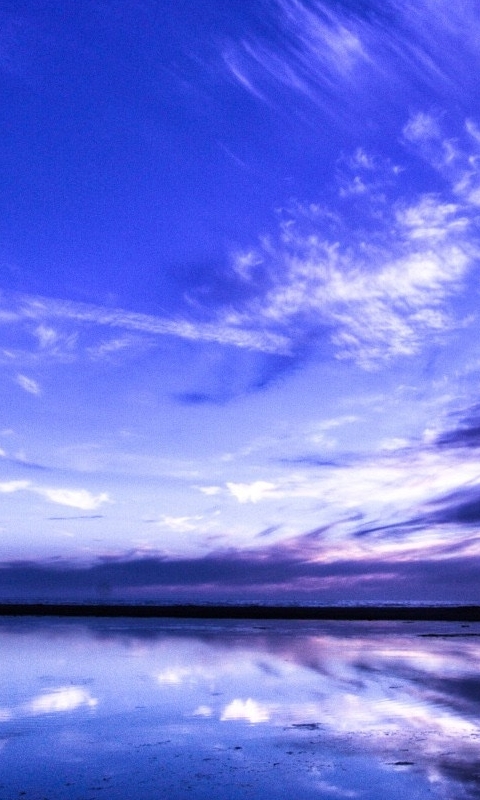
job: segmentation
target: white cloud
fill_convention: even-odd
[[[451,202],[442,202],[434,195],[423,195],[415,205],[401,208],[396,212],[396,218],[401,227],[412,240],[426,239],[431,242],[445,239],[455,233],[461,234],[466,231],[469,226],[469,218],[463,214],[463,210],[458,204]],[[430,275],[421,273],[420,277],[425,281],[429,281]],[[456,265],[452,264],[453,270]]]
[[[234,79],[245,89],[259,99],[263,101],[265,98],[262,94],[253,84],[241,68],[237,54],[231,49],[227,49],[223,54],[224,61]]]
[[[0,482],[0,493],[11,493],[23,490],[28,489],[31,485],[29,481],[19,480],[10,480],[12,481]]]
[[[395,437],[382,440],[379,446],[379,450],[393,451],[397,451],[401,449],[409,446],[409,441],[406,439],[398,437]]]
[[[34,395],[39,395],[41,392],[40,386],[37,381],[22,374],[18,374],[16,377],[16,381],[19,386],[27,392]]]
[[[356,231],[346,232],[344,242],[330,241],[322,236],[321,228],[306,235],[299,228],[303,220],[292,219],[276,248],[269,242],[269,251],[265,253],[276,281],[265,295],[256,299],[243,313],[243,324],[279,330],[292,337],[292,350],[296,339],[310,330],[330,330],[330,337],[339,358],[352,358],[366,368],[399,355],[412,355],[419,351],[427,334],[434,334],[452,329],[457,324],[449,317],[446,307],[449,296],[460,289],[468,272],[473,266],[480,250],[473,242],[468,219],[460,205],[442,200],[434,195],[423,195],[415,204],[396,206],[392,218],[386,219],[375,231],[376,245],[357,240]],[[237,314],[237,324],[242,324],[242,314]]]
[[[38,337],[39,345],[43,350],[49,348],[55,345],[58,339],[58,335],[56,331],[52,328],[42,324],[37,327],[34,334]]]
[[[161,526],[173,531],[180,533],[188,532],[196,530],[198,527],[198,523],[204,518],[201,516],[189,516],[177,517],[164,515],[160,521]]]
[[[250,281],[255,267],[260,265],[263,263],[263,259],[259,252],[254,249],[242,252],[234,253],[232,257],[232,265],[234,272],[246,281]]]
[[[199,486],[198,488],[200,492],[201,492],[207,496],[214,496],[220,493],[221,491],[221,487],[217,486]]]
[[[111,502],[108,493],[102,493],[95,495],[84,489],[72,489],[36,487],[34,491],[54,503],[83,510],[95,510],[104,503]]]
[[[118,308],[107,308],[90,304],[59,300],[45,297],[24,295],[16,300],[18,307],[16,313],[19,320],[32,320],[45,325],[47,320],[69,320],[85,325],[102,326],[157,336],[166,335],[196,341],[215,342],[222,345],[228,345],[262,352],[289,353],[289,340],[283,333],[255,328],[248,328],[245,324],[238,326],[225,315],[214,322],[199,322],[182,319],[170,319],[146,314],[131,312]],[[21,385],[28,391],[33,391],[36,383],[22,375],[25,381]],[[114,346],[119,349],[120,338]]]
[[[119,352],[139,346],[144,347],[149,341],[137,336],[125,335],[123,336],[111,338],[96,345],[88,347],[87,351],[90,356],[95,359],[101,359],[112,355]]]
[[[262,500],[267,499],[275,495],[276,485],[270,482],[260,480],[249,484],[243,483],[236,483],[228,482],[226,485],[231,494],[237,499],[239,503],[256,503]]]
[[[362,169],[366,170],[371,171],[375,170],[377,166],[377,161],[375,157],[365,151],[365,149],[361,147],[358,147],[353,156],[351,160],[351,165],[353,168]]]
[[[315,431],[325,431],[335,429],[343,426],[347,424],[351,424],[359,421],[360,417],[356,415],[350,414],[345,414],[338,417],[330,418],[322,421],[314,423]]]
[[[432,116],[424,112],[418,112],[412,115],[403,128],[403,134],[406,139],[414,143],[422,143],[426,141],[436,140],[440,139],[441,135],[440,127],[438,121]]]

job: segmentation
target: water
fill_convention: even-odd
[[[0,798],[101,800],[179,798],[226,798],[329,800],[352,797],[373,800],[398,797],[456,800],[480,797],[480,624],[436,623],[265,622],[170,620],[4,619],[0,619]]]

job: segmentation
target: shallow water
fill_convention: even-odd
[[[175,620],[0,619],[0,800],[22,797],[31,800],[74,798],[84,800],[184,798],[301,798],[307,800],[411,798],[480,798],[480,624],[402,623],[189,621]]]

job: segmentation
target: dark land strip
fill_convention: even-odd
[[[473,622],[480,621],[480,606],[474,605],[398,606],[394,605],[380,606],[267,606],[254,604],[242,605],[206,605],[184,604],[161,605],[54,603],[0,603],[0,616],[104,617],[147,618],[229,619],[297,620],[408,621],[446,621]]]

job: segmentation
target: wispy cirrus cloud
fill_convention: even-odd
[[[261,100],[271,97],[271,86],[276,84],[320,101],[318,86],[333,93],[338,87],[338,77],[350,85],[355,81],[355,69],[360,65],[369,63],[370,58],[365,48],[363,30],[365,26],[360,20],[352,20],[340,12],[334,13],[326,4],[320,3],[313,7],[297,0],[278,0],[262,10],[271,14],[272,27],[278,39],[274,41],[254,35],[244,37],[240,43],[232,43],[224,50],[223,57],[226,65],[235,80],[248,91]]]
[[[160,337],[167,336],[192,342],[215,344],[253,352],[264,359],[255,371],[239,364],[243,380],[228,380],[223,369],[201,390],[197,387],[174,394],[183,403],[225,402],[240,392],[260,389],[307,357],[325,356],[351,360],[369,370],[394,359],[416,355],[430,343],[441,343],[449,333],[470,325],[473,319],[453,313],[453,303],[473,278],[480,256],[480,237],[476,220],[480,193],[480,134],[472,121],[465,122],[463,146],[443,134],[439,120],[424,112],[415,112],[403,127],[403,141],[443,177],[445,189],[403,197],[397,182],[402,169],[360,147],[345,162],[351,176],[339,175],[338,206],[294,203],[284,212],[275,234],[262,236],[254,246],[233,253],[222,274],[228,297],[188,297],[172,318],[46,297],[12,295],[3,297],[4,317],[11,330],[28,328],[37,344],[28,364],[46,357],[71,358],[80,352],[89,360],[108,359],[129,351],[153,347]],[[16,380],[27,393],[40,394],[40,383],[20,372]],[[6,363],[15,362],[15,350],[10,348]],[[104,336],[105,329],[112,329],[112,336]]]
[[[224,316],[210,322],[202,322],[181,317],[169,318],[133,312],[119,308],[111,308],[90,304],[37,296],[17,296],[3,297],[3,302],[8,304],[8,321],[20,323],[31,322],[35,323],[34,331],[39,339],[41,349],[46,349],[60,338],[49,323],[55,321],[71,321],[81,327],[110,328],[121,331],[129,331],[150,336],[170,336],[191,341],[210,342],[268,353],[289,353],[289,341],[282,333],[268,330],[262,331],[257,328],[250,329],[245,325],[239,326]],[[95,357],[128,347],[139,341],[132,337],[118,337],[108,342],[103,342],[93,350]],[[68,337],[69,346],[75,341],[77,334]]]
[[[293,214],[283,223],[278,242],[270,240],[258,249],[258,257],[263,259],[264,267],[272,276],[272,286],[245,309],[229,318],[241,324],[269,326],[290,336],[292,350],[303,340],[329,339],[337,358],[350,358],[367,368],[392,358],[418,353],[429,336],[439,336],[461,324],[448,311],[449,299],[464,287],[466,279],[475,266],[480,250],[471,221],[462,204],[444,199],[435,194],[424,194],[413,204],[396,202],[391,213],[384,207],[381,219],[376,221],[370,240],[360,237],[358,230],[343,231],[343,238],[334,239],[323,229],[321,217],[315,220],[316,213],[302,210]]]
[[[367,369],[398,357],[416,355],[429,341],[441,342],[446,333],[468,322],[452,315],[449,301],[461,292],[477,264],[480,247],[476,217],[480,194],[480,132],[475,122],[468,117],[460,136],[445,134],[443,111],[420,110],[400,122],[397,111],[405,108],[405,96],[414,107],[428,96],[430,107],[448,105],[447,97],[462,97],[465,109],[472,107],[470,72],[479,59],[475,44],[480,30],[479,10],[471,0],[463,0],[453,8],[446,0],[399,3],[392,0],[373,13],[344,4],[310,3],[299,0],[278,0],[261,8],[270,21],[224,51],[226,69],[248,91],[272,105],[283,91],[306,97],[334,117],[348,116],[350,128],[363,102],[371,103],[371,98],[399,97],[398,110],[385,121],[394,144],[395,161],[390,161],[384,143],[382,158],[360,146],[352,157],[340,156],[350,169],[338,175],[340,203],[327,208],[313,204],[298,205],[286,213],[277,236],[265,236],[259,245],[237,255],[237,274],[247,282],[263,277],[258,297],[231,311],[229,323],[254,325],[284,333],[290,338],[292,353],[303,354],[306,342],[311,351],[328,340],[337,359],[350,359]],[[398,161],[399,145],[434,169],[430,182],[437,186],[439,175],[444,181],[442,190],[412,192],[412,180],[404,197],[398,179],[407,167]],[[460,51],[457,45],[462,30],[468,30]],[[364,126],[357,136],[365,136]]]
[[[223,325],[219,323],[203,323],[181,319],[171,319],[117,309],[112,309],[86,304],[40,298],[24,298],[20,313],[27,318],[40,319],[45,316],[60,319],[68,319],[83,323],[135,331],[155,335],[167,335],[197,341],[209,341],[268,352],[278,352],[287,346],[287,342],[283,336],[274,332],[249,331],[246,327],[238,328],[234,325]]]
[[[373,87],[388,84],[389,97],[408,86],[417,91],[419,86],[440,97],[451,96],[460,90],[464,94],[470,82],[469,70],[477,59],[476,36],[480,27],[478,9],[472,0],[462,0],[454,6],[446,1],[399,2],[390,0],[369,14],[367,9],[340,3],[334,7],[321,0],[311,3],[304,0],[275,0],[268,4],[262,4],[262,14],[269,24],[258,25],[262,32],[249,32],[239,41],[230,43],[223,51],[224,62],[233,79],[258,99],[274,104],[278,89],[305,96],[333,116],[351,116],[347,101],[350,91],[356,91],[357,103],[366,100]],[[462,41],[461,56],[457,44]]]
[[[41,389],[39,383],[34,379],[27,376],[23,374],[18,374],[16,377],[16,383],[25,391],[30,394],[37,395],[41,394]]]

